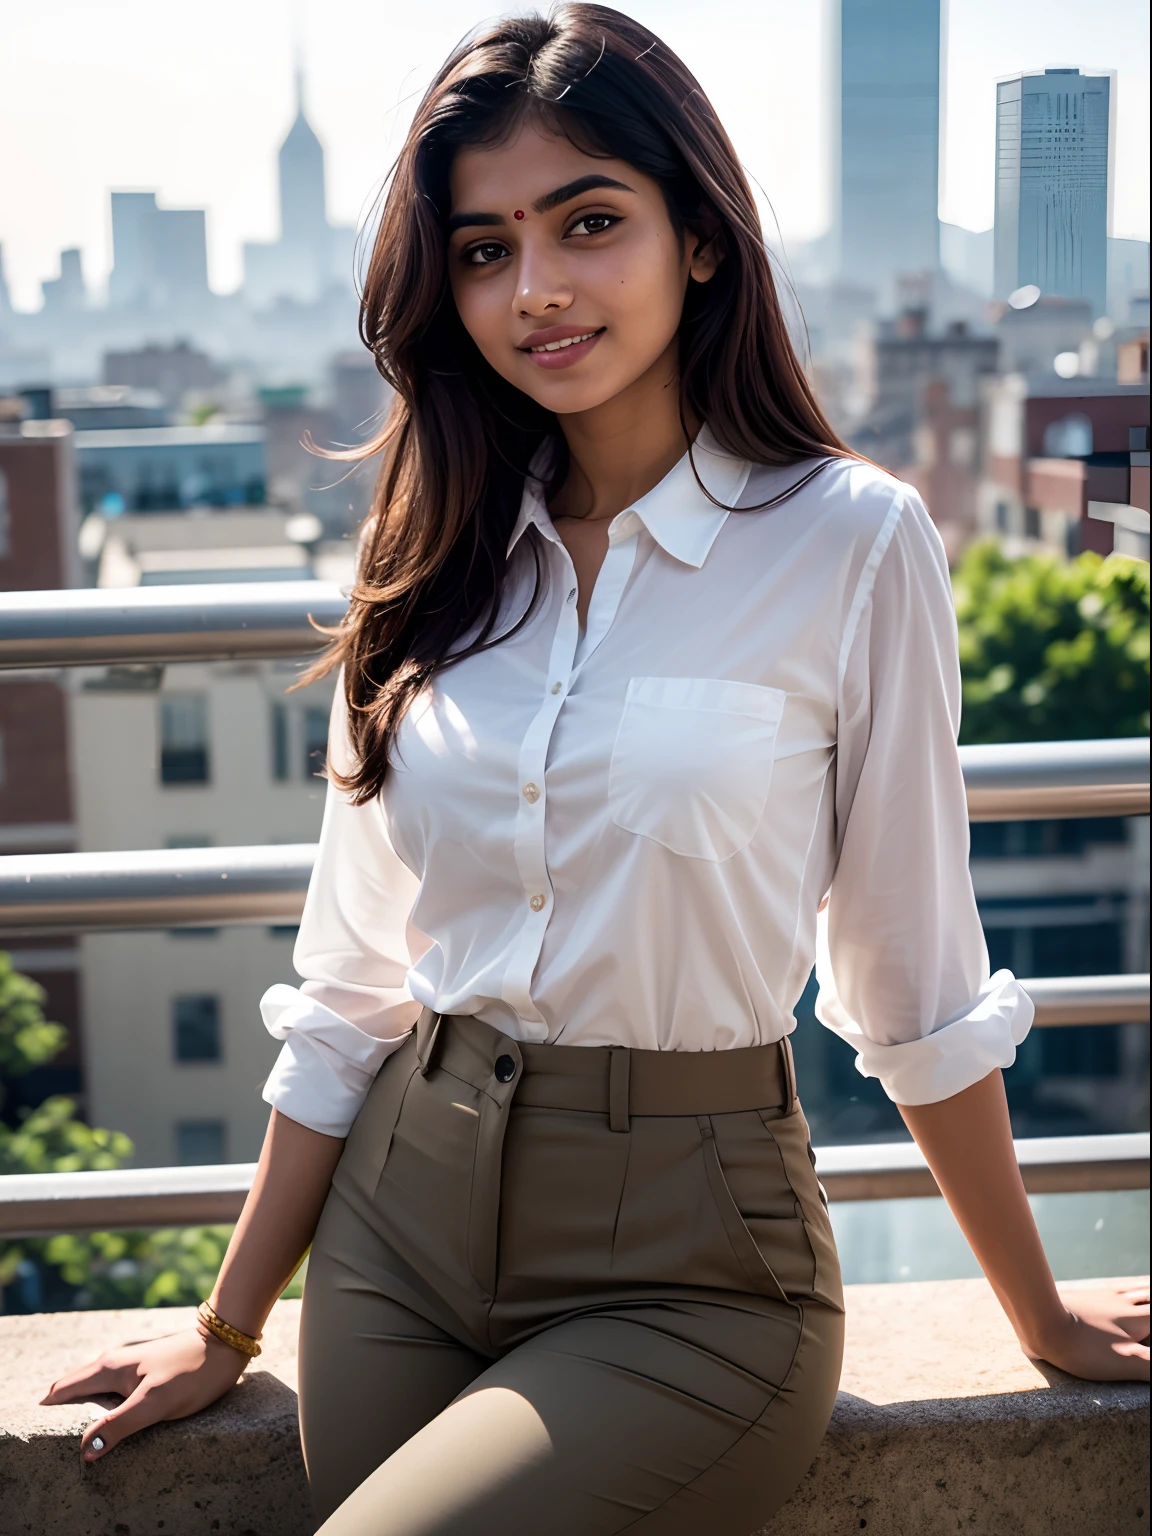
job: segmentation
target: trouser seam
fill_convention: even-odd
[[[688,1482],[683,1484],[659,1504],[618,1530],[615,1536],[626,1536],[627,1532],[637,1529],[643,1522],[656,1516],[676,1499],[691,1489],[722,1460],[735,1452],[744,1439],[760,1425],[783,1391],[795,1369],[800,1347],[804,1340],[806,1315],[803,1303],[791,1303],[800,1313],[800,1327],[793,1353],[787,1371],[763,1410],[731,1444]]]

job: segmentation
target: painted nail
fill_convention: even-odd
[[[105,1447],[103,1439],[97,1435],[90,1443],[89,1449],[95,1452],[99,1452],[103,1451]]]

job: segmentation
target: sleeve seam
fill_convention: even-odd
[[[849,656],[856,637],[862,614],[872,596],[878,569],[890,545],[907,502],[907,497],[902,487],[895,497],[877,533],[858,579],[842,637],[837,674],[837,700],[841,698]]]

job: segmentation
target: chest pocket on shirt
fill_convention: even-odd
[[[777,735],[787,696],[784,691],[743,682],[711,679],[639,677],[630,680],[612,755],[609,776],[609,809],[613,820],[621,829],[650,838],[679,855],[713,861],[725,860],[749,844],[763,813],[770,782]]]

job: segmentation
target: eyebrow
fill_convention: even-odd
[[[548,212],[589,191],[603,188],[634,192],[633,188],[618,180],[596,173],[591,173],[561,186],[535,200],[532,205],[534,211],[540,214]],[[503,215],[487,212],[461,212],[451,216],[448,225],[449,234],[462,227],[493,227],[505,225],[506,221]]]

